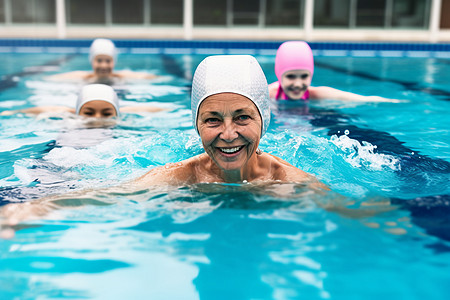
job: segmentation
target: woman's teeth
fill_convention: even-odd
[[[227,153],[229,154],[234,153],[240,150],[241,148],[241,146],[237,147],[229,148],[219,148],[222,152]]]

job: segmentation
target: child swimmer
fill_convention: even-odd
[[[91,64],[93,72],[89,71],[76,71],[49,76],[46,79],[54,81],[82,81],[86,83],[95,83],[114,84],[127,79],[155,79],[157,76],[153,74],[142,72],[134,72],[129,70],[125,70],[114,72],[113,70],[117,60],[117,50],[113,42],[108,39],[95,39],[91,45],[90,48],[89,60]]]
[[[348,92],[325,86],[312,87],[311,83],[314,71],[314,60],[312,51],[308,44],[303,41],[289,41],[284,43],[278,48],[275,60],[275,74],[279,80],[269,85],[269,94],[271,99],[280,100],[312,100],[329,99],[359,101],[392,102],[401,102],[401,100],[389,99],[377,96],[364,96]]]

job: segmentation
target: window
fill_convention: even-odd
[[[193,9],[194,17],[194,25],[226,25],[227,1],[223,0],[194,0],[194,5]]]
[[[112,23],[117,24],[143,24],[144,20],[144,14],[143,9],[144,5],[143,0],[129,0],[125,1],[121,0],[112,0]]]
[[[357,2],[356,17],[356,27],[385,27],[385,20],[386,0],[360,0]]]
[[[260,0],[248,0],[244,1],[240,0],[232,0],[233,8],[233,25],[258,25],[259,21],[260,4]]]
[[[66,6],[69,12],[68,17],[68,22],[72,24],[105,24],[105,0],[67,0]]]
[[[442,0],[441,13],[440,24],[440,28],[443,29],[450,29],[450,0]]]
[[[179,25],[183,24],[183,0],[151,0],[151,7],[150,11],[151,15],[150,19],[152,24],[156,24]]]
[[[266,5],[266,15],[265,20],[266,25],[271,26],[294,26],[298,27],[303,24],[304,6],[304,0],[267,0]]]
[[[430,1],[426,0],[394,0],[393,6],[392,23],[392,27],[411,28],[428,28],[428,19],[427,17],[430,11]]]
[[[4,5],[4,0],[0,0],[0,23],[4,23],[6,22],[5,17],[5,13],[4,9],[5,3]]]
[[[350,20],[351,0],[314,0],[314,26],[321,27],[344,27],[348,28],[350,25]]]
[[[12,15],[12,23],[56,23],[56,15],[55,0],[13,0],[15,1],[10,1],[11,5]]]

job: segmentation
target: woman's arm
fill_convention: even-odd
[[[0,113],[0,115],[6,116],[15,114],[20,113],[36,115],[43,113],[61,113],[66,112],[75,113],[75,109],[67,107],[61,106],[37,106],[39,107],[34,107],[18,110],[14,110],[4,111]]]
[[[121,113],[135,113],[150,112],[150,113],[162,111],[167,110],[167,109],[157,107],[141,105],[139,106],[131,106],[121,107],[120,110]]]
[[[150,73],[142,72],[136,72],[128,70],[122,70],[115,73],[120,77],[126,79],[154,79],[158,77],[160,76],[158,76]]]
[[[73,71],[71,72],[56,74],[49,76],[45,77],[45,80],[56,81],[69,81],[78,80],[76,81],[84,80],[89,77],[90,74],[91,76],[91,72],[85,71]]]

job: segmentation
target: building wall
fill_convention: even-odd
[[[184,18],[185,6],[191,4],[193,11],[190,37],[204,39],[314,39],[365,39],[380,40],[387,39],[420,40],[428,38],[432,1],[441,1],[440,27],[445,30],[436,37],[441,40],[445,40],[450,24],[450,0],[267,0],[87,0],[0,0],[0,37],[67,37],[71,38],[103,36],[123,38],[186,38]],[[305,6],[307,1],[314,1],[311,29],[305,26],[306,14]],[[57,23],[57,2],[63,3],[65,7],[64,22]],[[61,35],[61,27],[65,31]]]
[[[442,0],[442,4],[440,22],[440,28],[443,29],[450,29],[450,0]]]

